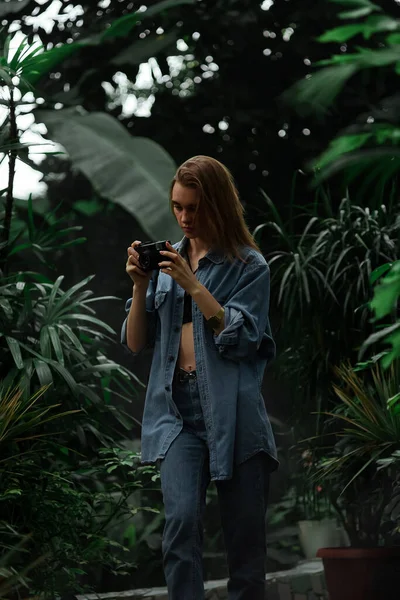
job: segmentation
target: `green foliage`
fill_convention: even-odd
[[[391,522],[396,523],[396,532],[400,534],[400,475],[399,471],[400,461],[400,450],[395,450],[390,457],[378,460],[378,469],[388,469],[395,482],[391,498],[386,511],[389,516]],[[395,414],[400,414],[400,400],[398,397],[395,401],[390,403],[394,409],[397,413]],[[393,407],[393,403],[397,406]]]
[[[56,211],[39,211],[31,198],[24,209],[15,201],[13,188],[15,159],[27,160],[25,145],[19,142],[16,120],[20,105],[17,98],[69,55],[73,48],[58,46],[49,52],[23,41],[14,55],[9,55],[10,38],[6,38],[2,53],[0,76],[9,87],[10,97],[4,104],[10,110],[0,132],[1,150],[9,155],[9,181],[0,215],[2,236],[1,253],[2,278],[0,287],[0,525],[13,535],[0,537],[0,560],[7,558],[7,577],[11,576],[13,592],[21,584],[28,552],[32,562],[29,571],[29,592],[46,599],[92,587],[95,579],[93,571],[100,568],[117,575],[130,573],[139,562],[152,556],[149,541],[153,532],[159,533],[162,520],[159,484],[154,467],[140,467],[140,455],[126,448],[134,422],[125,404],[135,398],[138,379],[133,373],[107,356],[110,345],[116,343],[114,330],[95,315],[94,302],[116,300],[111,297],[96,298],[88,287],[93,277],[88,277],[65,290],[62,275],[55,274],[54,257],[60,258],[69,247],[86,240],[74,237],[80,227],[71,226],[71,214],[59,219]],[[137,19],[136,15],[116,23],[92,42],[98,44],[126,35]],[[28,535],[25,553],[8,555],[15,542]],[[144,177],[141,172],[131,181],[130,193],[150,175],[150,168]],[[163,2],[149,10],[155,12],[188,1]],[[136,522],[141,512],[151,513],[151,519]],[[154,503],[153,507],[145,505],[148,497]]]
[[[367,338],[361,350],[361,356],[368,347],[379,342],[392,347],[390,351],[384,353],[381,360],[384,367],[390,366],[394,360],[400,357],[400,321],[396,317],[398,310],[398,305],[400,294],[400,261],[398,260],[391,264],[389,263],[382,265],[381,269],[376,269],[372,274],[371,279],[373,283],[379,279],[379,283],[375,285],[373,297],[370,304],[372,310],[376,321],[392,316],[392,323],[384,325]]]
[[[373,300],[371,302],[371,307],[375,314],[376,319],[380,319],[390,314],[397,305],[397,301],[400,295],[400,259],[391,265],[384,265],[387,267],[387,271],[383,278],[380,281],[379,285],[375,288]]]
[[[10,383],[21,373],[26,387],[41,386],[56,382],[58,386],[58,394],[64,393],[67,404],[85,404],[87,416],[92,410],[111,411],[110,407],[103,405],[104,399],[111,386],[120,397],[129,401],[135,393],[133,383],[137,383],[137,378],[122,366],[107,358],[105,350],[110,343],[115,343],[115,333],[111,327],[97,318],[94,307],[95,302],[116,300],[111,297],[94,298],[91,290],[84,289],[94,277],[89,277],[71,287],[67,292],[62,289],[63,276],[59,276],[55,282],[36,271],[18,271],[4,280],[0,286],[0,338],[4,341],[0,348],[0,375]],[[53,249],[58,251],[72,245],[77,240],[70,239],[64,243],[59,240],[74,233],[75,227],[63,228],[64,219],[45,221],[39,232],[34,223],[32,212],[28,210],[28,234],[30,241],[20,240],[18,235],[11,241],[6,250],[9,256],[22,261],[27,249],[31,248],[42,264],[46,262],[46,254]],[[124,427],[130,428],[122,410],[118,417]]]
[[[294,457],[293,472],[291,479],[291,485],[285,499],[293,498],[293,506],[297,512],[297,520],[321,520],[325,518],[331,518],[335,516],[334,510],[330,500],[328,486],[322,486],[315,481],[315,474],[318,468],[318,460],[314,452],[312,445],[308,448],[302,448],[301,454],[299,454],[299,446],[295,446],[296,452]]]
[[[144,230],[154,239],[166,238],[177,239],[180,235],[178,226],[169,208],[168,195],[169,185],[175,173],[175,163],[163,148],[150,139],[133,137],[117,120],[105,113],[88,113],[73,108],[54,111],[35,111],[36,119],[40,122],[44,122],[52,139],[61,143],[66,149],[73,166],[85,175],[99,195],[119,204],[139,222]],[[133,188],[141,192],[132,194]]]
[[[358,35],[362,34],[365,40],[382,33],[391,32],[383,37],[381,49],[359,47],[356,53],[349,54],[345,53],[333,56],[329,59],[319,61],[316,66],[325,67],[304,81],[297,83],[287,96],[300,105],[308,105],[310,109],[325,109],[333,103],[337,95],[351,77],[361,70],[392,65],[396,65],[400,60],[400,46],[396,37],[392,34],[400,28],[400,20],[392,18],[386,15],[369,15],[373,12],[381,11],[380,7],[369,3],[365,13],[351,16],[347,12],[339,14],[342,19],[361,18],[361,22],[343,25],[326,32],[319,38],[319,42],[331,42],[343,43]]]
[[[293,417],[304,415],[304,411],[320,410],[326,403],[331,394],[332,368],[348,358],[356,358],[358,350],[365,338],[369,315],[368,302],[371,292],[370,276],[374,269],[398,255],[399,232],[398,205],[382,203],[372,210],[353,203],[350,198],[344,198],[336,211],[328,194],[322,189],[316,192],[314,206],[305,211],[294,208],[288,224],[283,223],[277,209],[269,198],[265,196],[270,219],[256,229],[255,234],[261,241],[263,233],[268,232],[270,242],[280,249],[270,253],[272,304],[281,324],[277,334],[277,342],[281,350],[277,366],[284,377],[289,379],[303,396],[299,404],[297,394],[293,408]]]
[[[179,235],[176,223],[168,209],[168,187],[175,170],[175,164],[167,152],[155,142],[141,137],[133,138],[117,120],[103,113],[88,113],[82,109],[71,108],[60,111],[49,110],[37,112],[37,118],[43,120],[50,131],[53,140],[60,141],[68,151],[74,167],[86,176],[100,195],[119,204],[134,216],[151,237],[156,238],[163,236],[174,239]],[[47,50],[38,42],[31,43],[26,39],[22,41],[14,52],[9,51],[14,39],[11,35],[0,37],[0,78],[10,89],[10,99],[2,102],[14,116],[24,101],[17,100],[14,94],[15,88],[22,95],[29,90],[34,92],[34,86],[46,75],[80,49],[107,44],[110,56],[118,64],[124,64],[124,52],[116,54],[117,50],[112,48],[111,41],[127,36],[139,21],[183,4],[191,4],[194,0],[165,0],[146,10],[146,14],[139,12],[128,14],[114,21],[101,33]],[[17,131],[10,132],[7,118],[0,127],[0,151],[9,153],[12,157],[27,161],[27,145],[19,143]],[[162,45],[148,42],[144,46],[137,42],[135,48],[130,50],[130,60],[145,61],[166,46],[165,37],[159,36]],[[7,197],[4,239],[8,240],[8,226],[11,198]],[[177,30],[168,37],[169,43],[176,42]],[[131,194],[134,187],[141,190],[140,194]],[[57,103],[55,99],[50,101],[50,105]]]
[[[400,56],[400,20],[383,13],[381,7],[369,2],[365,4],[353,4],[355,10],[338,13],[341,19],[355,21],[325,32],[318,40],[323,43],[340,43],[349,42],[358,36],[363,36],[364,40],[370,41],[372,47],[356,47],[356,52],[344,52],[315,63],[319,70],[308,78],[296,84],[287,94],[287,98],[306,113],[312,111],[325,111],[333,105],[338,95],[358,73],[379,68],[379,76],[386,80],[392,74],[399,74]],[[367,112],[359,116],[356,123],[341,132],[331,142],[327,150],[309,165],[315,171],[317,183],[339,172],[343,172],[348,183],[362,175],[363,179],[360,183],[364,192],[370,192],[371,182],[376,182],[380,189],[398,173],[400,166],[400,124],[399,99],[397,95],[392,97],[381,97],[377,107],[363,101]],[[348,5],[347,1],[337,3]]]
[[[4,385],[0,387],[0,448],[11,441],[20,442],[30,439],[35,439],[43,433],[35,435],[34,429],[55,419],[63,417],[79,412],[79,410],[63,412],[54,414],[54,409],[61,405],[57,404],[38,408],[35,405],[41,397],[47,390],[49,386],[46,386],[38,390],[33,396],[28,398],[24,395],[22,390],[17,388],[5,390]]]
[[[15,557],[24,553],[26,558],[27,551],[26,547],[31,537],[29,534],[21,538],[9,525],[0,523],[0,532],[2,537],[3,543],[7,540],[11,541],[10,547],[3,556],[0,557],[0,600],[9,600],[11,594],[17,594],[20,599],[22,596],[22,589],[28,593],[30,581],[29,578],[29,572],[36,568],[45,561],[47,556],[43,555],[33,561],[28,562],[22,569],[18,571],[11,565],[15,561]]]
[[[38,220],[39,213],[30,195],[29,200],[21,205],[14,201],[9,241],[3,253],[7,260],[17,254],[19,259],[24,259],[29,255],[34,256],[44,267],[53,268],[53,262],[50,258],[65,249],[86,242],[86,237],[75,237],[76,233],[81,231],[82,227],[77,225],[69,225],[69,219],[67,215],[60,217],[56,214],[59,207],[52,211],[47,211],[42,215],[40,225]],[[0,232],[3,228],[5,213],[0,199]]]
[[[74,54],[85,47],[99,46],[121,37],[127,37],[139,21],[155,14],[183,4],[193,4],[193,0],[164,0],[146,10],[146,14],[136,11],[113,21],[103,32],[66,44],[59,45],[46,51],[40,42],[31,44],[26,40],[21,43],[14,54],[10,58],[9,51],[13,38],[10,34],[4,41],[2,56],[0,58],[0,77],[10,88],[14,87],[12,79],[15,75],[20,79],[18,86],[22,92],[33,89],[43,77],[56,68],[59,64],[64,62]],[[154,48],[148,47],[150,53],[147,58],[153,56]]]
[[[395,524],[385,523],[385,519],[392,496],[395,474],[389,470],[377,470],[377,464],[381,461],[389,458],[400,449],[400,414],[396,407],[400,397],[400,372],[397,363],[393,363],[389,370],[385,371],[378,365],[366,370],[356,371],[348,364],[341,365],[336,371],[339,382],[333,386],[339,402],[331,411],[326,412],[325,416],[331,418],[331,430],[338,439],[331,451],[323,450],[324,456],[314,480],[329,484],[335,505],[340,497],[344,503],[341,510],[342,519],[353,545],[376,545],[395,529]]]
[[[323,349],[323,356],[329,359],[327,374],[334,367],[340,383],[333,386],[337,398],[321,411],[322,401],[317,405],[319,422],[325,424],[324,433],[339,439],[331,450],[326,450],[326,436],[319,440],[325,445],[320,449],[321,459],[314,480],[330,490],[332,504],[336,507],[352,543],[358,545],[375,545],[387,541],[387,535],[395,529],[393,522],[387,522],[393,502],[392,489],[397,476],[394,470],[376,470],[377,462],[389,460],[398,450],[400,441],[399,400],[399,366],[395,360],[400,353],[400,342],[396,312],[399,289],[395,274],[390,276],[388,263],[397,264],[399,253],[399,219],[397,195],[397,177],[400,166],[400,107],[399,96],[382,97],[388,80],[393,80],[400,72],[400,19],[384,13],[381,7],[367,0],[331,0],[347,8],[337,16],[347,22],[319,36],[319,43],[347,44],[341,47],[341,53],[315,63],[320,68],[290,89],[286,97],[305,113],[326,113],[328,108],[336,109],[342,92],[351,89],[365,110],[352,125],[339,132],[324,152],[310,164],[316,187],[325,179],[341,172],[345,184],[354,184],[351,188],[359,197],[368,198],[367,205],[374,208],[357,207],[356,211],[344,211],[349,217],[341,245],[329,233],[316,241],[318,251],[322,242],[327,244],[332,263],[318,270],[318,278],[325,283],[319,289],[313,284],[314,293],[300,293],[311,306],[310,297],[322,299],[322,308],[337,327],[339,334],[332,330],[332,345],[330,350]],[[381,341],[392,345],[392,351],[384,351],[354,369],[347,365],[353,361],[355,352],[361,348],[360,356],[371,346]],[[362,96],[357,87],[375,75],[378,82],[378,101],[371,101],[370,89]],[[295,248],[301,259],[299,270],[313,274],[313,258],[301,248],[302,254]],[[294,308],[297,297],[302,317],[303,305],[296,290],[291,303]],[[343,314],[332,309],[332,292]],[[341,341],[341,348],[335,353],[335,333]],[[368,323],[369,307],[376,313],[373,322]],[[391,322],[382,326],[375,321],[384,317]],[[289,282],[291,277],[290,264],[285,274]],[[355,44],[362,37],[368,46]],[[384,283],[372,287],[380,277]],[[352,219],[359,210],[360,219]],[[342,323],[345,327],[345,336],[341,331]],[[309,329],[315,326],[310,319]]]
[[[137,564],[129,554],[130,549],[125,543],[117,541],[112,533],[111,524],[127,522],[140,511],[157,511],[142,505],[132,508],[130,499],[136,490],[142,490],[152,486],[151,478],[155,469],[139,467],[139,455],[129,452],[131,468],[127,467],[126,452],[124,461],[119,457],[119,449],[106,449],[91,460],[81,457],[75,468],[61,463],[55,449],[55,435],[30,446],[29,452],[15,453],[0,463],[0,478],[2,491],[0,495],[0,518],[21,535],[28,529],[33,533],[26,548],[32,558],[46,554],[46,561],[30,570],[30,590],[49,599],[60,593],[69,593],[85,589],[80,582],[83,575],[89,576],[94,566],[100,564],[110,572],[121,575],[132,571]],[[113,463],[119,470],[119,477],[109,471],[109,452],[114,452]],[[17,572],[24,568],[26,562],[23,556],[11,564]],[[146,547],[145,541],[139,539],[135,546],[136,553],[134,558],[140,559],[140,551]],[[6,543],[7,538],[3,537],[0,543],[0,552],[7,549]]]
[[[48,556],[45,567],[41,565],[30,573],[33,588],[51,599],[56,591],[80,589],[79,579],[97,563],[117,574],[129,572],[141,558],[139,548],[147,547],[145,539],[138,539],[132,561],[118,555],[128,553],[123,539],[118,543],[109,528],[112,521],[120,523],[133,515],[129,498],[135,488],[144,487],[143,481],[155,473],[153,468],[140,468],[137,454],[120,452],[116,444],[121,444],[123,431],[131,431],[133,421],[127,410],[109,403],[109,396],[128,402],[135,396],[136,377],[126,369],[108,358],[106,351],[113,333],[110,327],[97,318],[91,304],[96,300],[89,290],[82,290],[88,281],[80,282],[65,292],[61,288],[62,276],[55,283],[35,281],[35,273],[18,272],[1,286],[0,367],[5,378],[0,396],[0,439],[1,451],[0,472],[0,520],[11,526],[21,535],[32,533],[29,551],[34,559],[45,551]],[[19,381],[20,389],[12,392],[6,389],[11,381]],[[37,388],[50,382],[53,386],[45,393]],[[21,563],[11,565],[18,571],[25,565]],[[107,457],[107,452],[113,452],[113,464]],[[55,395],[58,401],[52,402],[50,397]],[[107,446],[111,449],[101,451],[102,446]],[[139,503],[136,512],[141,510],[143,505]]]
[[[90,377],[100,377],[117,369],[115,364],[104,361],[100,351],[96,352],[95,362],[91,363],[90,350],[96,342],[107,339],[104,331],[114,335],[112,328],[95,317],[95,310],[90,306],[93,302],[110,298],[90,298],[92,292],[80,290],[93,278],[90,277],[74,286],[66,293],[60,288],[64,276],[58,277],[55,283],[38,283],[29,280],[29,274],[19,273],[16,281],[3,284],[0,288],[0,306],[3,312],[2,319],[2,334],[12,355],[8,358],[5,352],[1,357],[1,363],[5,369],[2,376],[12,379],[20,369],[26,370],[30,378],[35,374],[42,385],[52,383],[55,372],[61,377],[76,397],[81,394],[98,401],[99,396],[93,396],[85,382]]]

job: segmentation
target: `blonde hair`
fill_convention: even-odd
[[[183,186],[197,190],[199,201],[196,212],[200,211],[201,223],[204,227],[204,233],[201,238],[211,246],[216,245],[222,250],[229,259],[240,258],[243,246],[248,246],[260,252],[259,248],[249,230],[244,218],[244,208],[240,201],[238,193],[231,173],[223,164],[211,157],[199,155],[185,161],[178,169],[171,183],[170,194],[171,209],[173,212],[172,193],[176,181]]]

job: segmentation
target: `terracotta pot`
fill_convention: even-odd
[[[361,548],[322,548],[318,550],[317,556],[322,558],[325,572],[325,576],[330,600],[399,600],[400,594],[399,588],[400,580],[400,546],[393,547]]]

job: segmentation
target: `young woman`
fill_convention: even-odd
[[[125,306],[128,314],[122,329],[122,341],[135,355],[149,345],[154,348],[142,427],[142,462],[159,463],[166,522],[163,539],[164,568],[170,600],[202,600],[204,596],[202,565],[202,521],[207,487],[211,479],[216,482],[229,570],[229,600],[264,600],[266,545],[265,519],[270,472],[278,466],[272,431],[260,390],[266,364],[274,357],[275,349],[269,325],[269,268],[245,224],[242,207],[230,173],[220,162],[204,155],[188,159],[178,170],[171,186],[171,208],[184,234],[183,240],[163,252],[159,270],[149,274],[141,271],[135,241],[129,249],[126,270],[134,283],[133,294]]]

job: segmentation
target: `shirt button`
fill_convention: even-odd
[[[180,297],[177,299],[177,303],[182,303],[183,299],[184,298]]]
[[[168,361],[171,362],[173,362],[175,359],[175,357],[171,355],[171,356],[168,357]]]
[[[180,332],[181,328],[178,326],[175,327],[175,332]]]
[[[165,385],[165,389],[168,393],[169,392],[171,388],[168,384],[166,387]]]

